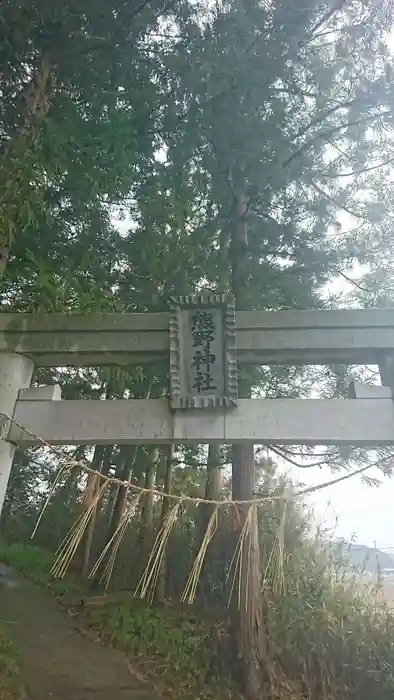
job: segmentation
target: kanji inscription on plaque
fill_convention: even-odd
[[[170,352],[171,404],[172,408],[214,408],[221,409],[235,406],[237,402],[237,385],[235,347],[235,314],[232,299],[221,295],[194,295],[172,300],[170,331]]]

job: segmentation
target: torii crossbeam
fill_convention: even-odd
[[[252,442],[256,444],[310,445],[349,444],[364,446],[373,446],[394,443],[394,402],[389,398],[368,398],[355,400],[327,400],[261,399],[239,400],[239,406],[229,413],[200,413],[196,410],[173,414],[166,399],[151,400],[71,400],[59,401],[25,400],[17,401],[13,420],[23,426],[25,431],[13,423],[8,434],[8,440],[22,446],[36,445],[40,442],[35,436],[55,445],[138,444],[162,444],[174,442],[180,444]]]
[[[375,446],[394,443],[394,404],[391,397],[394,384],[394,309],[322,311],[235,312],[226,297],[202,295],[181,298],[169,313],[157,314],[50,315],[0,314],[0,423],[2,427],[0,446],[0,510],[2,505],[12,463],[15,445],[28,446],[43,440],[51,444],[76,444],[179,443],[231,443],[248,441],[258,444],[347,444]],[[236,389],[236,364],[298,365],[342,363],[379,365],[385,387],[357,387],[352,396],[356,400],[238,399]],[[142,364],[163,361],[170,362],[171,400],[62,401],[57,388],[29,388],[35,366],[86,366]]]

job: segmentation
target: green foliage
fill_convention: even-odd
[[[89,616],[92,623],[100,629],[110,639],[111,643],[115,643],[137,656],[141,655],[148,656],[157,662],[165,662],[172,674],[180,679],[186,685],[193,683],[196,689],[201,682],[205,683],[211,661],[209,640],[210,630],[208,625],[202,621],[192,620],[181,613],[151,609],[139,604],[132,605],[112,606],[93,609]]]
[[[324,548],[317,548],[306,539],[301,547],[298,540],[298,546],[284,553],[282,573],[265,587],[266,623],[269,636],[272,692],[281,697],[317,700],[324,697],[325,689],[330,686],[333,698],[367,700],[375,695],[381,700],[391,700],[394,692],[393,658],[394,612],[381,604],[374,593],[360,595],[359,582],[348,569],[344,574],[344,561]],[[218,607],[214,616],[199,609],[171,606],[152,609],[130,595],[130,602],[118,604],[110,600],[86,608],[85,623],[100,634],[104,640],[133,654],[144,669],[159,679],[165,664],[167,685],[177,689],[173,696],[196,697],[197,691],[203,697],[235,697],[236,691],[229,688],[221,694],[226,685],[223,676],[232,665],[231,653],[227,644],[229,630],[226,609]],[[12,545],[1,549],[0,558],[42,584],[49,583],[50,554],[37,548]],[[63,592],[77,592],[73,581],[64,580]],[[50,582],[50,589],[59,594],[56,582]],[[211,680],[217,675],[214,688]]]
[[[0,696],[2,700],[27,700],[27,692],[21,674],[19,663],[19,655],[15,646],[9,637],[9,633],[4,625],[0,622]]]
[[[51,570],[53,562],[53,552],[41,548],[37,546],[20,543],[5,544],[4,542],[0,544],[0,561],[4,562],[24,575],[39,584],[47,586],[60,597],[65,593],[80,592],[83,588],[80,582],[74,580],[70,577],[66,580],[62,580],[54,579],[51,575]]]
[[[93,223],[104,219],[108,205],[129,197],[136,171],[142,159],[152,157],[154,147],[153,126],[158,103],[151,75],[157,60],[144,49],[144,40],[166,13],[159,3],[85,2],[53,2],[49,8],[45,3],[22,2],[17,4],[5,1],[0,10],[0,58],[4,68],[0,82],[2,96],[0,153],[4,181],[0,198],[1,244],[8,244],[22,234],[25,248],[34,251],[42,230],[58,222],[59,207],[68,235],[72,226],[82,226],[84,220]],[[138,110],[129,107],[135,102],[140,105]]]
[[[3,544],[0,547],[0,560],[19,571],[23,574],[30,577],[38,582],[45,582],[48,580],[53,559],[53,554],[36,546],[14,543],[9,545]]]
[[[368,593],[360,591],[360,574],[354,575],[349,568],[344,570],[344,560],[305,544],[302,548],[287,554],[285,560],[283,583],[273,595],[268,594],[267,622],[272,640],[273,658],[280,678],[282,673],[301,697],[323,697],[326,687],[330,686],[335,697],[367,699],[374,696],[387,700],[393,697],[394,686],[392,637],[394,633],[394,611],[385,607],[373,589]]]
[[[3,311],[46,312],[167,311],[169,297],[204,289],[226,291],[231,287],[231,234],[238,221],[234,203],[240,195],[247,201],[247,242],[243,305],[260,309],[297,308],[334,305],[320,294],[327,280],[346,274],[355,261],[369,266],[364,289],[355,288],[352,303],[389,305],[391,296],[393,187],[388,169],[393,153],[393,58],[385,41],[393,19],[393,4],[349,0],[328,15],[326,0],[229,1],[220,3],[101,0],[38,2],[5,0],[0,7],[0,104],[0,245],[12,242],[11,254],[0,296]],[[304,543],[305,525],[298,511],[287,513],[283,586],[270,577],[267,583],[270,648],[282,699],[288,679],[296,697],[321,698],[329,686],[332,697],[388,698],[392,691],[390,643],[392,615],[360,600],[351,588],[343,591],[330,577],[330,567]],[[208,629],[155,611],[124,607],[96,613],[96,623],[119,644],[137,653],[153,655],[198,684],[207,672]],[[67,399],[161,397],[168,391],[167,366],[151,368],[39,369],[35,378],[38,383],[59,382]],[[53,457],[33,449],[17,454],[6,501],[4,527],[6,535],[27,541],[57,469]],[[313,387],[334,396],[341,392],[333,371],[260,368],[254,374],[255,392],[272,397],[308,395]],[[199,512],[189,508],[168,544],[167,592],[176,599],[182,590],[199,542]],[[78,512],[85,482],[76,475],[56,494],[43,519],[36,542],[55,551]],[[207,607],[228,601],[226,575],[232,552],[232,529],[222,520],[204,573],[206,586],[198,595]],[[61,592],[75,583],[50,580],[51,555],[38,548],[9,545],[0,556],[26,575]],[[174,492],[203,494],[205,450],[178,447],[173,473]],[[135,454],[114,445],[97,461],[102,470],[142,485],[146,466],[142,448]],[[115,580],[131,586],[142,560],[138,514],[120,552]],[[267,507],[260,520],[264,572],[269,561],[281,514]],[[111,492],[97,516],[91,559],[104,546],[115,499]],[[331,447],[321,461],[338,469],[345,461]],[[69,454],[90,460],[98,455],[79,446]],[[275,447],[275,453],[297,464],[293,451]],[[363,450],[349,455],[356,462],[367,459]],[[159,524],[160,506],[154,504],[154,528]],[[158,486],[163,485],[164,466],[157,471]],[[348,671],[339,671],[345,657]]]

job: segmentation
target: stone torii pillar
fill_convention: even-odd
[[[20,390],[30,387],[32,377],[34,369],[34,361],[28,357],[16,353],[0,352],[0,414],[13,417],[16,404]],[[2,509],[12,464],[15,451],[15,445],[9,442],[4,439],[0,439],[0,514]],[[4,437],[9,431],[10,421],[0,415],[0,435]]]

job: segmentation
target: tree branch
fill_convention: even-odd
[[[390,164],[394,163],[394,158],[392,157],[388,159],[379,163],[357,171],[352,171],[344,173],[338,173],[331,175],[328,174],[324,175],[320,175],[326,179],[335,179],[347,177],[356,177],[362,174],[373,171]]]
[[[311,487],[307,487],[296,494],[297,496],[301,496],[307,494],[323,489],[341,482],[353,477],[354,476],[363,474],[366,471],[374,467],[378,467],[379,468],[381,464],[388,460],[392,458],[392,455],[388,455],[385,457],[380,459],[373,463],[364,466],[356,470],[349,472],[344,475],[332,480]]]
[[[298,131],[294,138],[298,138],[303,136],[314,126],[320,123],[333,114],[342,108],[345,109],[363,100],[362,99],[358,99],[348,100],[344,102],[334,105],[325,111],[315,116],[309,123],[309,124]]]
[[[312,29],[310,35],[301,45],[304,45],[315,38],[316,32],[325,24],[338,12],[343,9],[346,4],[348,0],[339,0],[338,4],[332,8],[327,11],[315,24]]]
[[[385,111],[377,114],[369,115],[354,121],[334,126],[319,133],[311,140],[303,144],[288,158],[282,163],[282,167],[288,166],[295,158],[303,153],[309,147],[319,139],[324,140],[327,136],[331,136],[336,133],[340,132],[344,129],[348,129],[353,126],[357,126],[360,124],[367,123],[372,120],[380,118],[392,113],[391,108]]]
[[[346,281],[352,284],[356,287],[361,291],[365,292],[369,292],[369,290],[356,281],[349,277],[343,272],[338,270],[338,274],[343,277]]]
[[[330,201],[337,207],[341,209],[353,217],[364,221],[366,220],[365,216],[350,209],[335,200],[330,194],[326,192],[321,188],[312,180],[311,184],[314,189],[321,195],[325,197]]]
[[[329,466],[331,460],[327,459],[317,461],[310,464],[301,464],[297,462],[297,461],[293,459],[287,454],[286,450],[277,446],[270,446],[269,449],[276,453],[280,457],[284,459],[294,466],[305,469],[305,468],[320,467],[324,465]]]

